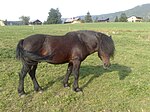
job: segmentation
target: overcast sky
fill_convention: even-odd
[[[47,19],[49,10],[52,8],[57,9],[55,8],[59,8],[60,13],[62,14],[62,18],[67,18],[74,17],[82,15],[87,15],[85,14],[89,11],[91,15],[98,15],[102,14],[118,12],[119,11],[123,11],[134,7],[138,5],[147,4],[145,3],[150,3],[150,0],[1,0],[0,3],[0,19],[3,20],[7,19],[8,21],[15,20],[19,20],[19,17],[23,16],[30,16],[30,20],[33,20],[38,19],[42,21],[44,21]]]

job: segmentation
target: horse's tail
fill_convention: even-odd
[[[45,56],[41,56],[37,54],[27,51],[23,49],[23,41],[25,40],[21,39],[23,40],[20,40],[17,46],[16,51],[16,59],[23,61],[25,63],[30,64],[37,63],[39,61],[45,61],[52,58],[53,54],[53,53],[49,55]]]
[[[23,46],[23,42],[24,40],[23,39],[19,41],[17,45],[16,52],[16,59],[21,60],[25,59],[24,58],[24,53]]]

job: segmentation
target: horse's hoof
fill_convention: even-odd
[[[65,89],[66,88],[69,88],[70,87],[69,84],[65,83],[67,84],[64,84]]]
[[[37,88],[39,89],[35,90],[35,92],[39,93],[43,93],[43,89],[41,88]]]
[[[82,92],[82,89],[80,88],[74,88],[73,90],[76,92]]]
[[[19,97],[22,98],[26,96],[25,92],[21,92],[23,93],[19,93]]]
[[[39,94],[43,93],[43,90],[39,90],[38,93],[41,93]]]

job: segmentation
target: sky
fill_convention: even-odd
[[[69,18],[78,16],[82,15],[86,15],[88,11],[89,11],[91,15],[99,15],[103,14],[112,13],[125,10],[130,9],[138,5],[140,5],[150,3],[150,0],[1,0],[0,3],[0,20],[5,20],[7,19],[9,21],[18,21],[20,16],[29,16],[31,21],[32,20],[38,19],[42,21],[42,22],[47,20],[48,14],[51,8],[54,8],[55,10],[57,7],[62,15],[62,18]]]

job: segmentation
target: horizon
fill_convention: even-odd
[[[51,8],[55,8],[54,9],[58,8],[62,16],[61,18],[69,18],[86,15],[88,11],[89,11],[91,15],[99,15],[113,13],[128,10],[133,8],[137,6],[140,6],[146,4],[150,4],[150,1],[148,0],[126,0],[118,1],[120,0],[109,1],[109,3],[108,5],[108,1],[102,1],[92,0],[92,4],[91,1],[91,0],[88,1],[84,0],[76,0],[76,3],[75,1],[67,0],[64,1],[58,0],[53,1],[49,0],[45,0],[43,4],[42,2],[44,1],[39,0],[38,2],[35,0],[30,1],[28,0],[20,2],[19,0],[15,0],[11,1],[7,0],[3,0],[2,3],[7,5],[7,7],[3,5],[0,7],[0,11],[1,15],[0,16],[0,20],[15,21],[19,21],[19,17],[24,16],[29,16],[31,21],[34,20],[38,19],[43,22],[47,20],[48,14]],[[8,7],[10,8],[7,8]]]

